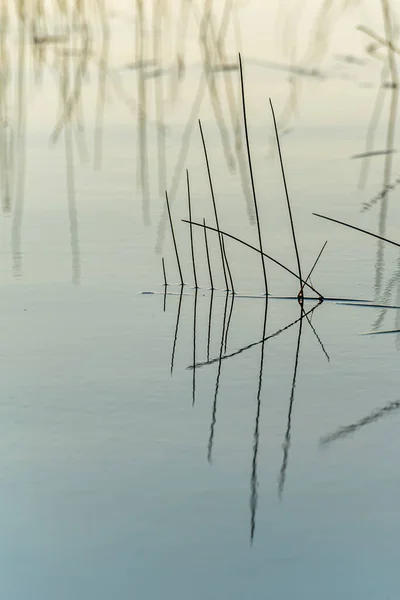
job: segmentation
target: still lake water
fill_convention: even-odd
[[[97,24],[79,101],[67,120],[62,117],[80,65],[58,58],[56,44],[45,44],[47,55],[36,81],[32,41],[11,28],[7,43],[16,62],[21,50],[26,62],[18,62],[3,105],[2,137],[1,336],[2,376],[0,473],[2,485],[1,598],[15,600],[161,599],[324,598],[397,599],[400,525],[398,517],[400,403],[397,334],[360,335],[400,328],[398,310],[362,304],[399,305],[399,252],[393,245],[382,248],[371,238],[312,216],[316,211],[398,240],[398,189],[388,195],[388,214],[382,223],[382,201],[363,213],[362,205],[378,195],[385,183],[385,156],[372,157],[364,189],[358,189],[361,161],[350,157],[363,152],[377,92],[384,104],[373,150],[385,150],[391,90],[380,87],[381,63],[364,52],[369,40],[354,28],[360,23],[382,33],[380,10],[367,1],[344,15],[323,34],[332,36],[316,74],[294,72],[306,55],[314,3],[236,3],[240,35],[231,14],[225,40],[225,64],[237,63],[237,50],[242,50],[252,154],[265,250],[295,271],[296,266],[268,100],[271,96],[281,127],[281,142],[303,269],[307,274],[325,240],[329,242],[311,280],[326,298],[358,299],[358,303],[306,301],[307,320],[294,299],[270,298],[266,323],[260,257],[230,239],[225,242],[237,294],[234,304],[225,294],[216,238],[208,234],[216,291],[211,297],[202,230],[193,232],[200,290],[194,294],[188,231],[185,168],[189,169],[194,220],[214,220],[197,119],[201,118],[206,138],[222,229],[257,246],[245,154],[236,151],[233,129],[240,91],[237,70],[215,73],[215,81],[203,74],[204,46],[199,38],[196,16],[190,18],[184,51],[186,69],[180,81],[171,67],[183,17],[175,3],[164,19],[163,61],[140,68],[132,63],[154,57],[151,21],[145,22],[142,49],[135,45],[132,3],[114,2],[106,53]],[[163,186],[168,188],[186,283],[182,297],[164,205]],[[297,281],[268,262],[269,291],[277,297],[297,295]],[[161,257],[165,258],[169,294],[164,299]],[[400,167],[394,154],[389,182],[396,182]],[[224,17],[222,2],[214,3],[214,23]],[[211,41],[209,64],[222,64]],[[285,111],[289,97],[296,111]],[[73,40],[75,53],[83,39]]]

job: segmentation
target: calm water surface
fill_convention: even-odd
[[[221,58],[213,41],[199,42],[200,5],[189,18],[185,44],[182,9],[174,3],[157,24],[163,33],[154,35],[154,23],[121,0],[107,22],[87,12],[91,45],[82,81],[72,50],[81,57],[85,36],[78,31],[72,41],[32,43],[31,35],[18,33],[18,24],[11,20],[7,43],[12,60],[9,86],[2,101],[1,339],[2,377],[0,470],[2,489],[1,598],[13,600],[141,598],[145,599],[340,598],[386,599],[398,597],[399,482],[398,467],[400,414],[398,335],[384,331],[400,329],[399,306],[398,249],[311,215],[316,211],[398,240],[398,160],[395,153],[388,178],[387,155],[372,157],[363,189],[359,186],[362,161],[351,156],[365,152],[368,127],[378,92],[384,105],[373,150],[386,150],[391,90],[380,87],[381,65],[364,51],[370,40],[354,28],[361,23],[382,34],[380,9],[368,1],[323,28],[327,49],[311,46],[314,3],[240,3],[226,16],[223,2],[216,2],[207,30],[228,18]],[[259,256],[229,239],[225,242],[237,296],[226,296],[217,237],[208,234],[215,291],[210,294],[203,231],[193,231],[199,291],[194,293],[188,228],[185,169],[189,170],[194,221],[214,220],[197,118],[202,118],[222,229],[258,245],[241,120],[237,51],[242,52],[253,163],[265,250],[296,272],[296,264],[268,100],[271,96],[277,115],[303,271],[307,275],[325,240],[329,241],[311,282],[325,297],[359,302],[306,300],[303,313],[296,300],[297,280],[268,262],[268,278],[271,297],[266,307]],[[168,188],[186,285],[182,296],[165,209],[163,190]],[[360,210],[392,182],[385,215],[381,198],[367,211]],[[47,23],[46,36],[66,29],[61,16]],[[177,77],[176,53],[185,59],[185,72]],[[162,256],[166,266],[168,294],[163,296]],[[32,58],[38,47],[45,49],[43,63]],[[231,70],[209,73],[220,64],[231,65]]]

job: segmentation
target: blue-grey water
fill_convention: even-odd
[[[210,84],[210,66],[221,62],[212,43],[206,71],[199,29],[201,2],[190,17],[184,51],[186,66],[181,79],[176,78],[175,49],[180,47],[181,7],[166,1],[161,33],[155,33],[148,11],[142,39],[137,32],[141,3],[113,2],[107,52],[97,9],[88,4],[86,13],[92,45],[77,104],[68,113],[68,97],[74,98],[80,66],[72,56],[86,39],[78,34],[66,47],[47,41],[44,62],[35,62],[29,27],[23,35],[13,12],[5,39],[13,69],[1,100],[1,331],[0,469],[1,491],[0,597],[7,600],[212,599],[272,598],[277,599],[397,598],[400,524],[397,516],[400,409],[399,385],[399,283],[398,248],[311,215],[321,213],[398,240],[398,157],[394,153],[388,180],[388,154],[371,157],[366,184],[359,186],[362,160],[350,157],[364,152],[377,92],[383,103],[373,150],[387,150],[388,110],[393,90],[381,87],[381,62],[364,51],[369,41],[355,26],[364,25],[383,35],[382,15],[375,3],[365,2],[327,22],[319,58],[309,56],[315,7],[295,1],[288,3],[234,2],[225,40],[226,64],[237,64],[237,50],[242,52],[252,158],[265,251],[293,270],[297,269],[268,98],[272,99],[277,113],[288,186],[304,276],[308,274],[325,240],[329,242],[310,280],[327,301],[306,300],[302,310],[295,298],[299,289],[296,279],[267,262],[270,301],[266,305],[260,256],[229,238],[225,243],[237,297],[226,296],[217,236],[208,233],[215,292],[211,294],[202,229],[193,230],[199,289],[195,294],[190,251],[185,171],[189,171],[194,221],[215,224],[197,118],[202,119],[222,229],[252,244],[258,245],[243,133],[238,69],[217,72]],[[169,190],[185,284],[182,295],[165,209],[164,188]],[[159,74],[129,64],[154,57],[153,39],[163,40]],[[361,211],[390,182],[386,215],[380,197],[368,211]],[[47,35],[64,27],[61,15],[48,23]],[[224,2],[212,5],[215,23],[224,15]],[[164,296],[162,257],[169,285]],[[135,46],[135,34],[143,41],[142,55]],[[298,72],[305,65],[319,72]],[[60,47],[72,54],[62,60]]]

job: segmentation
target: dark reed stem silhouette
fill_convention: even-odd
[[[381,408],[374,411],[365,417],[355,423],[339,428],[338,430],[331,434],[321,437],[320,442],[321,445],[326,445],[332,442],[345,437],[365,426],[373,423],[385,416],[400,408],[400,401],[394,401]]]
[[[264,362],[265,338],[267,322],[268,306],[268,296],[266,299],[265,306],[262,337],[260,363],[257,396],[257,406],[253,440],[253,452],[250,491],[250,541],[253,545],[255,535],[256,523],[256,517],[258,501],[258,461],[259,439],[259,429],[261,410],[261,395],[263,376]]]
[[[211,423],[210,424],[210,430],[208,442],[207,455],[208,462],[211,464],[212,462],[212,454],[216,423],[217,409],[217,403],[219,388],[221,372],[221,368],[223,355],[223,351],[225,332],[226,321],[228,301],[229,296],[228,292],[226,292],[223,321],[222,329],[217,373],[216,382],[214,394]]]
[[[339,220],[316,213],[312,213],[313,215],[341,225],[360,232],[371,236],[395,246],[400,247],[400,243],[394,241],[374,233],[368,231],[358,227],[344,222]]]
[[[221,230],[210,226],[195,222],[191,223],[196,226],[205,228],[211,231],[218,232],[222,236],[228,237],[232,239],[254,251],[260,253],[261,251],[256,247],[227,232]],[[289,273],[297,279],[299,279],[298,275],[280,262],[264,252],[263,253],[264,257],[268,258],[268,259],[276,264]],[[319,300],[323,302],[324,298],[311,284],[306,281],[300,280],[300,284],[304,284],[317,295]],[[188,223],[188,220],[182,219],[183,222]]]
[[[221,257],[223,272],[225,282],[226,290],[229,289],[226,270],[224,255],[222,236],[219,232],[219,222],[217,208],[216,203],[209,162],[206,144],[201,123],[200,118],[198,121],[202,142],[205,159],[210,189],[214,212],[215,219],[216,223],[216,227],[218,235]]]
[[[172,377],[172,375],[174,367],[174,365],[176,349],[180,319],[182,305],[183,295],[183,286],[181,286],[181,287],[178,306],[176,322],[175,326],[174,337],[171,355],[170,373]]]
[[[289,215],[296,258],[298,270],[299,280],[302,281],[302,275],[300,259],[294,224],[292,212],[290,202],[287,184],[282,155],[278,131],[275,114],[273,106],[271,99],[269,99],[270,106],[273,119],[274,128],[280,163],[282,176],[285,192]],[[299,294],[299,300],[302,301],[303,297],[303,288],[301,288]]]
[[[213,292],[214,286],[211,267],[209,248],[208,242],[207,231],[206,222],[204,218],[203,219],[203,225],[205,244],[206,253],[208,269],[209,273],[210,283],[210,288]]]
[[[295,362],[292,382],[287,423],[287,427],[283,447],[283,457],[278,482],[278,493],[280,500],[282,500],[286,478],[291,441],[292,414],[294,405],[295,391],[297,376],[299,360],[300,346],[302,333],[303,319],[305,314],[303,308],[301,308],[301,316],[299,320],[299,330],[298,334],[295,358]]]
[[[229,262],[227,256],[225,245],[225,241],[222,235],[222,244],[223,254],[225,262],[230,285],[230,288],[233,295],[235,295],[235,289],[234,287],[232,274]]]
[[[213,288],[211,289],[210,300],[209,310],[208,321],[207,344],[207,361],[211,360],[210,359],[210,352],[211,334],[212,314],[213,304],[214,294],[214,290]]]
[[[328,242],[326,240],[313,264],[307,277],[305,280],[306,282],[310,281],[311,277],[312,274],[317,265],[324,250]],[[303,283],[301,289],[301,297],[304,297],[304,289],[305,283]]]
[[[197,311],[198,293],[198,289],[196,286],[194,295],[193,318],[193,353],[192,355],[193,359],[193,363],[195,366],[196,358],[196,344],[197,322]],[[192,371],[192,406],[196,405],[195,404],[196,396],[196,367]]]
[[[167,288],[168,287],[164,286],[163,301],[163,312],[166,312],[167,296]]]
[[[265,294],[268,295],[268,287],[265,260],[263,249],[261,230],[258,208],[255,187],[253,171],[252,167],[250,147],[248,131],[246,111],[246,107],[242,64],[241,55],[239,52],[239,61],[240,77],[241,91],[243,115],[244,127],[247,151],[248,160],[251,184],[256,220],[258,234],[260,255],[261,255],[262,267],[265,290]]]
[[[194,284],[196,291],[198,288],[198,284],[196,271],[195,256],[194,249],[193,230],[193,226],[190,226],[190,239],[191,251],[193,270]],[[188,207],[189,219],[192,220],[191,199],[190,186],[189,175],[189,171],[186,169],[187,189]]]
[[[170,225],[174,248],[180,277],[182,287],[184,284],[182,272],[177,246],[174,229],[173,224],[170,207],[167,190],[165,193],[166,201],[168,213]]]
[[[166,274],[165,263],[164,257],[162,257],[162,267],[163,271],[164,285],[166,287],[168,286]]]

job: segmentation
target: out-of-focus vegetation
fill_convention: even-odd
[[[137,182],[141,193],[143,221],[147,224],[151,221],[150,181],[156,181],[159,195],[168,189],[172,203],[184,173],[189,145],[199,117],[203,98],[208,95],[220,137],[222,151],[229,169],[238,170],[250,221],[254,219],[251,206],[238,98],[237,54],[242,48],[241,17],[252,3],[240,0],[137,0],[116,3],[111,0],[0,0],[0,190],[3,212],[12,215],[12,245],[16,273],[20,263],[26,154],[25,141],[31,91],[40,86],[50,73],[58,89],[58,114],[49,135],[52,144],[64,140],[69,213],[75,280],[79,280],[78,218],[75,197],[74,173],[75,153],[79,160],[92,160],[96,169],[102,167],[103,129],[107,100],[123,103],[136,121],[137,143]],[[287,70],[287,102],[279,110],[278,123],[282,132],[288,128],[301,101],[302,88],[310,78],[323,76],[324,60],[329,56],[332,36],[340,30],[342,16],[369,6],[370,0],[323,0],[310,6],[304,1],[277,4],[276,47],[282,50],[288,61],[277,63],[274,56],[261,56],[260,67]],[[357,28],[365,38],[365,57],[348,55],[343,47],[342,59],[347,62],[378,61],[382,80],[376,82],[377,94],[366,136],[366,144],[361,163],[359,186],[365,188],[371,156],[378,150],[385,150],[382,190],[371,200],[363,202],[364,211],[379,205],[379,234],[385,234],[389,193],[398,185],[392,175],[398,100],[399,29],[395,3],[390,0],[381,0],[378,4],[381,21],[373,30],[360,21]],[[188,48],[195,43],[201,61],[197,88],[193,89],[191,105],[176,157],[167,157],[167,108],[177,100],[188,69]],[[116,68],[110,65],[110,59],[120,42],[115,24],[123,21],[131,33],[131,41],[126,50],[126,59]],[[85,113],[85,93],[89,80],[91,89],[95,88],[96,100],[90,111],[94,124],[91,140],[86,132]],[[385,102],[388,106],[386,148],[376,148],[375,136],[379,122],[384,118]],[[157,159],[149,174],[148,139],[150,126],[156,130]],[[164,215],[159,225],[158,247],[161,247],[166,222]],[[307,36],[299,27],[306,11],[310,21],[307,25]],[[376,289],[381,290],[383,269],[377,268]],[[129,71],[134,75],[127,85],[124,73]],[[383,260],[383,246],[377,258],[378,266]]]

